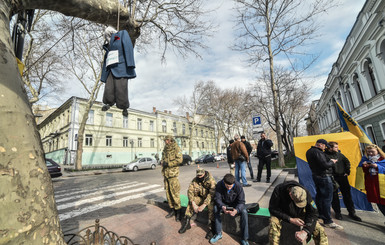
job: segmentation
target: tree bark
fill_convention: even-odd
[[[36,125],[34,116],[31,109],[17,65],[11,42],[9,26],[12,5],[10,0],[0,1],[0,119],[0,166],[0,184],[1,188],[0,193],[1,202],[0,213],[0,244],[21,244],[25,243],[32,244],[64,244],[63,236],[60,228],[56,206],[54,199],[52,183],[45,164],[40,137]]]

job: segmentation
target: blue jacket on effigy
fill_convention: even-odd
[[[112,75],[116,78],[126,78],[131,79],[136,77],[133,47],[131,40],[127,31],[123,30],[111,35],[109,44],[102,45],[105,51],[106,51],[103,64],[101,78],[99,79],[103,82],[106,82],[108,76],[112,71]],[[106,60],[109,52],[114,50],[118,50],[119,54],[119,62],[106,67]]]

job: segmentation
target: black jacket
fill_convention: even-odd
[[[246,141],[242,142],[244,141],[241,141],[245,146],[249,155],[249,157],[252,151],[252,147],[250,143],[251,142]]]
[[[263,142],[262,138],[261,140],[259,140],[257,147],[257,157],[260,158],[261,158],[272,155],[271,154],[271,147],[273,146],[273,142],[271,140],[267,139],[266,138]]]
[[[233,207],[237,209],[237,213],[240,213],[245,207],[245,196],[243,188],[239,182],[235,181],[233,188],[228,192],[223,180],[221,180],[217,183],[216,187],[214,200],[216,206],[217,204],[217,208],[221,210],[223,205],[224,206],[228,206]]]
[[[320,148],[313,146],[306,152],[306,158],[313,175],[322,176],[326,174],[332,174],[332,168],[334,164],[331,160],[327,159],[325,154]]]
[[[227,148],[227,160],[229,164],[230,164],[234,163],[234,159],[233,161],[231,152],[231,148],[230,144]]]
[[[336,159],[337,161],[334,165],[332,169],[333,169],[333,175],[337,176],[341,176],[346,175],[344,174],[350,175],[350,162],[343,154],[339,152],[335,152],[325,151],[326,156],[328,160],[332,159]]]
[[[287,222],[290,222],[290,218],[300,218],[305,222],[305,226],[303,228],[308,234],[312,234],[314,230],[316,223],[318,219],[318,211],[309,191],[304,187],[295,181],[287,181],[276,186],[271,196],[269,204],[269,209],[271,216],[274,216]],[[296,206],[294,202],[291,198],[289,194],[289,188],[293,187],[295,186],[299,186],[306,190],[307,196],[307,204],[304,208],[300,208]]]

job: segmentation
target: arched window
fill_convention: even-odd
[[[359,105],[363,104],[364,100],[364,97],[362,91],[361,85],[357,74],[354,74],[353,78],[353,82],[357,96],[358,101]]]
[[[377,96],[377,89],[375,83],[375,76],[374,74],[373,65],[370,59],[367,59],[367,60],[364,65],[364,69],[365,75],[367,79],[368,84],[371,97],[374,97],[376,94]]]
[[[163,120],[162,123],[162,132],[165,133],[167,132],[167,124],[165,120]]]
[[[352,97],[350,88],[349,84],[346,84],[345,89],[345,93],[347,104],[345,109],[349,111],[349,112],[353,110],[354,109],[354,105]]]

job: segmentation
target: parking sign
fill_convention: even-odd
[[[261,117],[259,116],[254,116],[253,119],[253,126],[256,126],[261,125]]]

